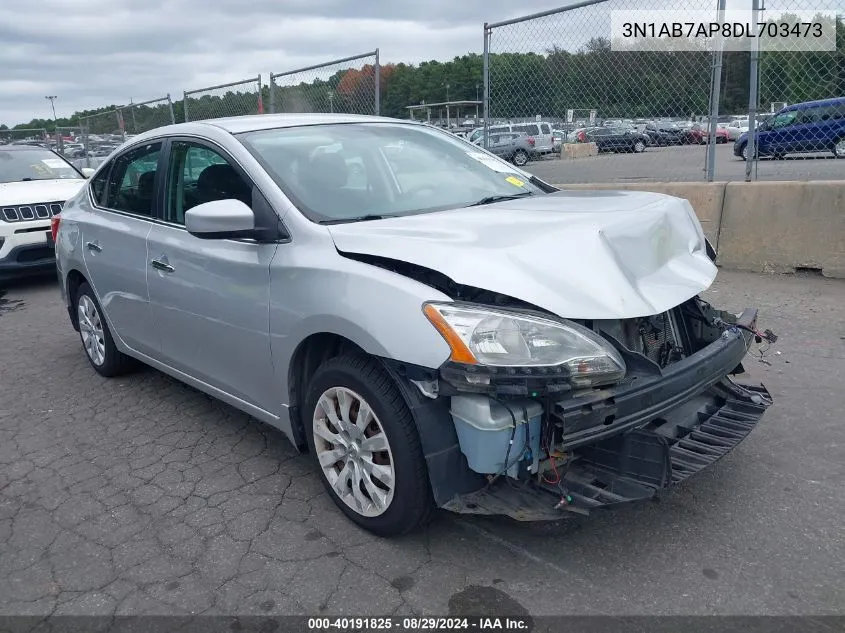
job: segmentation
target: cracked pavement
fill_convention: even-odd
[[[521,524],[504,519],[465,517],[441,513],[427,530],[394,541],[376,538],[351,524],[327,497],[308,456],[298,455],[280,432],[151,369],[113,380],[102,379],[89,367],[76,333],[71,328],[53,279],[13,284],[0,307],[0,615],[329,614],[394,615],[523,612],[527,614],[845,614],[845,538],[841,521],[845,502],[845,430],[840,413],[845,405],[845,282],[810,276],[769,276],[723,271],[707,298],[734,311],[751,304],[761,308],[761,327],[771,327],[781,338],[767,358],[771,365],[748,361],[751,378],[768,384],[776,403],[750,437],[723,460],[659,500],[556,523]]]

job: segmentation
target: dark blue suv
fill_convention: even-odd
[[[845,158],[845,96],[830,99],[801,103],[788,106],[758,126],[757,133],[758,155],[779,158],[791,153],[832,152],[838,158]],[[748,158],[748,131],[737,139],[734,145],[734,154],[744,159]]]

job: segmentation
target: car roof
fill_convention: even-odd
[[[845,103],[845,97],[837,97],[826,99],[793,104],[783,109],[785,111],[797,110],[820,106],[832,105],[836,105],[841,103]]]
[[[164,126],[140,134],[132,138],[133,143],[166,135],[197,133],[212,126],[234,134],[264,130],[313,125],[345,123],[371,123],[375,122],[420,125],[424,124],[420,122],[368,115],[309,113],[299,113],[295,114],[264,114],[201,120]]]

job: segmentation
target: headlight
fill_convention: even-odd
[[[626,367],[622,357],[610,343],[590,330],[570,321],[558,321],[482,307],[429,303],[423,307],[424,313],[449,344],[452,352],[450,360],[457,363],[494,368],[558,368],[563,370],[571,383],[577,387],[590,387],[616,382],[625,375]]]

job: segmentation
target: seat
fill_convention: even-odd
[[[227,199],[236,199],[251,207],[252,199],[251,190],[234,168],[227,164],[215,164],[203,169],[197,181],[197,195],[201,203]]]
[[[313,210],[322,215],[332,218],[351,217],[365,212],[368,205],[364,195],[360,192],[345,188],[349,178],[349,168],[343,156],[337,152],[328,153],[322,152],[313,155],[300,174],[299,181],[304,190],[302,197]]]
[[[151,215],[154,192],[155,170],[151,170],[143,173],[139,176],[136,189],[137,193],[137,197],[135,203],[136,207],[135,211],[140,214],[145,215]]]

